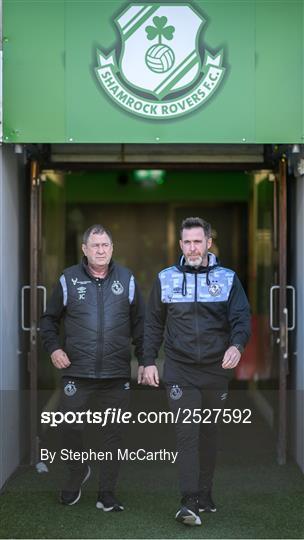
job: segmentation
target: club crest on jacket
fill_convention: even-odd
[[[111,287],[112,292],[117,295],[119,295],[123,293],[124,289],[123,285],[119,282],[121,281],[114,281]]]
[[[215,283],[212,283],[209,287],[208,292],[213,296],[219,296],[221,294],[221,290],[222,290],[219,284]]]

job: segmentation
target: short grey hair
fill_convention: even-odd
[[[84,232],[83,237],[83,244],[87,244],[88,239],[91,234],[101,234],[106,233],[110,239],[111,243],[113,243],[112,236],[110,232],[100,224],[95,224],[91,226]]]
[[[206,221],[198,217],[188,217],[183,220],[180,229],[180,236],[182,239],[182,233],[184,229],[189,229],[197,227],[201,227],[204,231],[206,238],[211,238],[212,230],[211,225]]]

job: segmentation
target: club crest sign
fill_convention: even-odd
[[[189,113],[202,106],[219,88],[225,72],[223,65],[223,51],[213,54],[206,49],[200,50],[199,41],[201,30],[206,21],[202,15],[188,3],[182,4],[148,3],[146,4],[131,4],[114,20],[120,35],[120,43],[108,54],[97,51],[98,66],[95,70],[100,86],[116,104],[133,114],[150,119],[172,119]]]

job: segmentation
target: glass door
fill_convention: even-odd
[[[30,197],[30,283],[22,289],[22,324],[23,330],[28,331],[30,336],[28,358],[28,366],[30,377],[30,463],[35,466],[39,460],[39,449],[40,431],[38,427],[38,414],[45,402],[47,394],[43,392],[39,393],[38,389],[49,390],[54,387],[53,379],[55,370],[51,369],[50,363],[43,353],[39,339],[39,320],[46,304],[47,294],[54,284],[57,277],[64,267],[65,223],[65,209],[64,176],[60,173],[55,173],[51,171],[40,171],[38,161],[31,161],[30,184],[31,188]],[[29,324],[27,327],[24,322],[25,318],[24,314],[27,292],[29,292]]]
[[[242,378],[254,380],[254,388],[260,392],[260,401],[269,424],[274,428],[277,438],[277,462],[283,465],[286,461],[286,449],[287,445],[286,432],[287,417],[286,412],[286,379],[288,372],[288,334],[294,327],[294,317],[288,313],[287,296],[291,295],[294,307],[294,289],[287,285],[287,230],[286,159],[281,157],[276,171],[258,171],[252,175],[252,194],[250,207],[249,232],[249,296],[252,309],[252,337],[246,351],[244,360],[238,370]]]

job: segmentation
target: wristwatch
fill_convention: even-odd
[[[238,349],[238,351],[242,354],[244,350],[244,347],[240,344],[233,344],[231,345]]]

